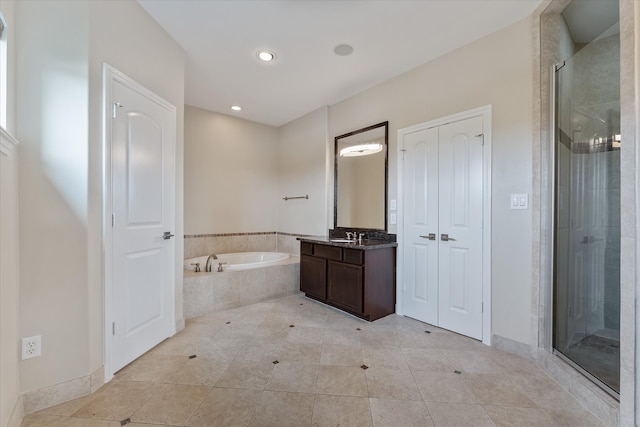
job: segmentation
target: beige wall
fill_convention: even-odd
[[[279,152],[278,217],[278,224],[277,231],[286,233],[316,235],[326,235],[328,227],[327,219],[328,211],[327,206],[333,206],[333,201],[328,200],[328,184],[333,182],[333,177],[328,181],[328,162],[332,162],[333,158],[328,158],[328,146],[334,142],[327,139],[327,107],[322,107],[279,128]],[[309,199],[283,201],[282,197],[308,195]]]
[[[21,391],[26,392],[87,376],[103,365],[103,310],[101,225],[102,210],[102,61],[107,62],[175,105],[178,109],[177,132],[177,224],[182,222],[182,161],[184,54],[176,44],[135,1],[108,2],[50,1],[17,2],[18,54],[17,63],[19,95],[17,137],[25,142],[20,147],[20,245],[21,262],[20,301],[20,336],[42,335],[42,357],[20,362]],[[182,239],[177,243],[176,282],[178,320],[182,318],[182,267]],[[175,235],[182,236],[182,229],[177,229]]]
[[[89,293],[91,340],[91,370],[102,365],[102,335],[103,307],[101,280],[102,274],[101,254],[102,244],[100,231],[101,223],[101,170],[102,156],[101,151],[102,129],[102,64],[106,63],[125,74],[176,107],[176,169],[175,214],[176,228],[175,233],[175,316],[178,328],[183,322],[183,289],[182,274],[183,244],[184,135],[184,71],[185,55],[182,49],[135,0],[115,1],[91,1],[90,17],[89,94],[89,237],[88,243],[90,288]]]
[[[493,333],[520,342],[530,344],[531,283],[531,210],[509,210],[509,193],[531,193],[533,92],[532,81],[533,59],[531,21],[526,19],[473,43],[330,107],[329,138],[369,125],[389,119],[389,199],[397,199],[397,131],[402,128],[485,105],[492,104],[492,163],[492,316]],[[390,232],[396,232],[396,226],[389,225]]]
[[[9,142],[7,137],[0,135],[1,143],[7,147],[5,154],[0,153],[0,426],[7,427],[13,414],[12,424],[21,416],[21,407],[19,403],[20,388],[19,375],[19,316],[18,223],[18,148],[14,146],[14,141]],[[7,131],[11,134],[15,133],[15,33],[14,29],[15,19],[15,2],[3,0],[0,3],[0,10],[7,23],[6,33],[8,45],[8,71],[7,75],[9,92],[7,98],[8,109],[7,114]]]
[[[87,250],[88,122],[88,54],[89,44],[88,19],[89,7],[86,3],[35,2],[17,2],[17,81],[19,98],[17,119],[17,138],[22,141],[20,148],[20,300],[20,333],[22,337],[42,334],[42,357],[20,362],[21,391],[28,391],[89,374],[89,316],[87,276],[88,262]]]
[[[278,130],[273,127],[186,105],[185,112],[185,235],[201,234],[275,231],[277,225],[278,185]]]
[[[20,393],[19,372],[19,286],[18,257],[18,211],[17,207],[18,187],[17,175],[18,155],[18,148],[0,131],[0,142],[8,148],[5,153],[0,153],[0,426],[7,426],[14,408],[20,413],[20,408],[15,408]]]
[[[16,141],[9,135],[15,134],[15,88],[16,84],[15,61],[15,2],[3,0],[0,3],[0,10],[7,23],[6,33],[7,47],[7,128],[8,134],[0,135],[1,142],[4,147],[4,154],[0,154],[0,426],[16,425],[22,411],[19,398],[20,394],[19,357],[19,283],[20,277],[18,263],[19,259],[18,226],[18,148],[14,146]]]

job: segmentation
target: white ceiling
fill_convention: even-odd
[[[527,16],[540,4],[541,0],[485,0],[345,1],[285,1],[263,0],[254,1],[190,0],[138,0],[142,7],[183,47],[187,54],[185,96],[187,104],[274,126],[282,125],[324,105],[331,105],[513,23]],[[271,63],[260,63],[256,58],[256,51],[263,47],[277,53],[277,60]],[[340,57],[333,53],[334,46],[343,43],[351,44],[355,50],[350,56]],[[235,104],[242,106],[243,111],[233,112],[228,108]]]

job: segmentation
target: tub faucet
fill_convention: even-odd
[[[205,266],[205,272],[211,272],[212,270],[212,260],[216,260],[218,259],[216,255],[214,254],[212,254],[208,256]]]
[[[195,266],[194,271],[195,272],[200,272],[200,263],[191,263],[192,266]]]
[[[224,271],[222,266],[225,264],[228,264],[225,262],[221,262],[217,263],[219,264],[217,271],[218,272],[222,272]]]

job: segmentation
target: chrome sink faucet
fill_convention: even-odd
[[[350,232],[346,232],[347,241],[348,240],[355,240],[355,234],[357,233],[353,232],[354,233]]]
[[[208,256],[205,266],[205,272],[212,272],[212,266],[213,260],[217,260],[218,259],[216,255],[214,254],[212,254]]]

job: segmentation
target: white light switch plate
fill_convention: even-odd
[[[396,214],[395,213],[391,213],[390,216],[390,223],[392,224],[396,224],[397,220]]]
[[[393,200],[390,200],[390,210],[392,211],[396,211],[397,209],[397,203],[395,199],[391,199]]]
[[[510,209],[515,210],[524,210],[528,209],[528,195],[529,194],[526,193],[522,194],[511,194],[510,197]]]

